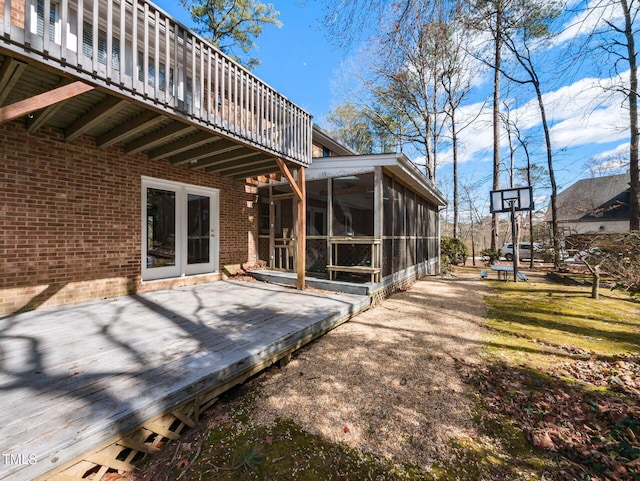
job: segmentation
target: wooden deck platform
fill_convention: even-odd
[[[369,306],[369,297],[356,295],[298,291],[260,282],[221,281],[192,287],[136,295],[66,307],[17,314],[0,319],[0,479],[11,481],[38,479],[100,446],[105,446],[121,435],[217,386],[231,386],[257,367],[265,367]]]

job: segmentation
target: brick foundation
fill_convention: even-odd
[[[36,134],[28,134],[20,122],[11,122],[0,126],[0,315],[36,308],[98,299],[219,279],[220,274],[205,275],[141,283],[141,176],[145,176],[220,189],[220,273],[233,273],[238,267],[256,260],[257,212],[253,202],[257,188],[242,181],[172,165],[167,161],[149,161],[145,154],[125,155],[121,146],[98,150],[92,137],[84,136],[72,142],[65,142],[61,133],[54,128],[45,128]]]

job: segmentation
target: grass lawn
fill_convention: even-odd
[[[530,454],[539,459],[542,479],[593,480],[607,479],[614,480],[640,479],[640,304],[624,293],[605,291],[598,302],[590,298],[590,288],[559,285],[547,282],[539,276],[531,276],[539,282],[525,283],[493,282],[493,292],[485,299],[490,307],[487,320],[489,329],[486,344],[486,365],[471,377],[480,394],[482,409],[478,419],[492,429],[500,425],[513,427],[523,433],[530,444],[536,447]]]
[[[278,420],[274,425],[264,426],[251,421],[251,410],[256,394],[251,382],[232,391],[223,397],[200,427],[193,429],[180,444],[171,444],[132,479],[139,480],[326,480],[525,480],[640,480],[640,305],[625,294],[602,292],[600,301],[589,299],[589,288],[563,286],[548,282],[540,275],[531,275],[532,283],[510,283],[484,280],[483,287],[490,287],[485,302],[489,305],[481,365],[459,362],[459,369],[474,399],[477,438],[454,440],[446,458],[440,459],[428,468],[415,466],[400,459],[382,458],[309,434],[290,420]],[[458,272],[479,277],[479,270],[463,269]]]

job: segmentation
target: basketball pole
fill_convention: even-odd
[[[511,199],[513,200],[509,200],[511,217],[512,236],[513,260],[513,268],[514,282],[517,282],[517,271],[518,265],[519,251],[519,247],[516,242],[517,240],[516,230],[515,213],[515,199]],[[516,253],[516,249],[518,249],[518,253]],[[533,249],[533,246],[530,247]]]

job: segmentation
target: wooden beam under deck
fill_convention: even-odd
[[[215,142],[210,142],[198,148],[187,150],[178,154],[169,157],[170,162],[174,165],[181,165],[209,157],[215,154],[219,151],[224,152],[237,149],[241,147],[237,142],[222,139],[217,136]]]
[[[0,123],[7,122],[47,107],[92,90],[94,87],[79,81],[58,88],[15,103],[4,107],[0,108]]]
[[[276,163],[287,180],[292,188],[292,189],[298,200],[303,200],[303,195],[296,181],[288,167],[283,160],[279,158],[275,158]]]
[[[219,138],[207,132],[199,131],[195,133],[179,139],[169,144],[158,147],[149,151],[148,154],[150,160],[158,160],[170,157],[179,153],[219,140]]]
[[[95,106],[88,112],[81,116],[65,129],[65,140],[72,141],[89,130],[102,122],[107,118],[126,106],[129,102],[116,97],[108,97]]]
[[[149,150],[172,141],[187,134],[196,130],[195,127],[180,121],[175,121],[170,124],[154,132],[150,133],[130,142],[125,144],[125,154],[134,154],[145,150]]]
[[[152,111],[146,111],[127,121],[121,124],[114,129],[101,135],[97,140],[97,147],[101,149],[108,147],[120,142],[126,141],[126,139],[134,137],[145,130],[154,126],[162,122],[166,118]]]
[[[18,81],[27,64],[16,60],[12,58],[7,58],[4,62],[0,71],[0,106],[2,105],[10,93],[13,87]]]
[[[269,168],[273,163],[273,158],[265,154],[256,153],[256,157],[246,159],[241,163],[235,162],[214,166],[207,169],[207,172],[216,172],[226,176],[236,176],[250,170],[255,171],[256,169]]]
[[[51,119],[55,116],[58,111],[65,105],[65,101],[61,101],[45,108],[37,112],[28,118],[27,123],[27,131],[30,133],[35,133]],[[67,79],[63,79],[53,88],[55,89],[69,84],[71,82]]]

